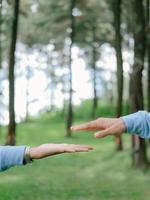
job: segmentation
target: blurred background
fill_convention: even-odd
[[[58,156],[33,163],[27,167],[10,169],[7,173],[1,174],[0,187],[0,199],[4,200],[8,199],[21,200],[25,199],[48,200],[101,200],[105,199],[126,200],[148,200],[150,195],[149,148],[149,142],[135,136],[125,135],[98,141],[94,139],[90,133],[72,133],[69,127],[74,124],[92,120],[98,117],[118,117],[141,110],[150,111],[150,31],[149,0],[132,0],[128,1],[122,0],[59,0],[55,1],[37,0],[0,0],[0,145],[37,145],[43,143],[85,143],[95,147],[96,151],[88,154]]]

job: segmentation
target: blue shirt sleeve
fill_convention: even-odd
[[[150,138],[150,113],[149,113],[145,111],[138,111],[138,112],[128,115],[121,117],[121,118],[124,122],[126,126],[127,130],[128,133],[133,134],[137,134],[142,138]]]
[[[23,160],[24,162],[24,155],[26,147],[24,146],[14,146],[16,147],[8,146],[0,146],[0,171],[2,171],[6,170],[11,167],[17,165],[22,165],[24,164]]]

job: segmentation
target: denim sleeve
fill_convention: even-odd
[[[121,118],[124,122],[126,126],[127,132],[131,134],[137,134],[142,138],[150,138],[150,113],[149,113],[145,111],[138,111],[138,112],[128,115],[121,117]]]
[[[17,165],[22,165],[24,164],[23,160],[24,162],[24,155],[26,147],[24,146],[14,146],[16,147],[8,146],[0,146],[0,171],[2,171],[6,170],[11,167]]]

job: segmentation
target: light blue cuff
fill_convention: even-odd
[[[26,147],[24,146],[14,146],[16,147],[8,146],[0,146],[0,171],[3,171],[13,166],[18,165],[23,165],[24,155]]]
[[[138,112],[128,115],[121,117],[121,118],[124,122],[126,126],[127,130],[128,133],[133,134],[137,134],[142,138],[150,138],[150,113],[149,113],[145,111],[138,111]]]

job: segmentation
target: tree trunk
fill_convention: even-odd
[[[30,66],[27,66],[26,69],[26,114],[25,121],[27,122],[29,118],[29,87],[30,73]]]
[[[70,3],[70,11],[71,27],[70,25],[71,29],[70,40],[69,57],[69,94],[68,111],[67,118],[66,133],[66,137],[71,137],[71,132],[70,128],[72,124],[73,120],[73,114],[72,97],[73,92],[72,85],[72,54],[71,52],[74,41],[75,31],[75,17],[73,15],[73,9],[74,9],[76,4],[76,0],[71,0]]]
[[[96,85],[96,45],[95,47],[96,38],[95,34],[96,28],[95,26],[92,26],[92,35],[93,39],[92,46],[92,68],[93,72],[92,70],[93,75],[92,79],[93,83],[93,100],[92,113],[92,117],[95,118],[97,106],[98,106],[97,92]]]
[[[11,41],[9,59],[9,117],[8,134],[6,140],[6,144],[9,145],[15,145],[16,128],[15,117],[15,108],[14,110],[15,102],[15,91],[14,76],[15,58],[16,45],[18,28],[19,8],[19,0],[15,0],[14,3],[14,13],[12,27],[12,32]]]
[[[2,33],[1,26],[2,28],[2,0],[0,2],[0,70],[2,70],[2,43],[1,39]],[[2,98],[2,92],[1,81],[0,84],[0,98]],[[1,132],[1,123],[0,125],[0,134]],[[1,103],[0,101],[0,109],[2,105],[1,106],[2,101]],[[0,110],[1,111],[1,108]],[[0,114],[1,116],[1,113]]]
[[[65,98],[66,90],[65,79],[66,78],[62,77],[62,92],[64,96],[63,97],[63,104],[61,116],[64,118],[65,117],[66,107],[66,96]]]
[[[148,42],[148,51],[147,49],[148,53],[147,51],[148,55],[148,74],[147,72],[148,76],[148,83],[147,88],[148,102],[148,110],[150,113],[150,42],[149,40]],[[150,38],[148,39],[150,40]]]
[[[114,0],[113,8],[114,14],[114,18],[115,36],[115,46],[117,62],[117,102],[116,113],[116,117],[120,117],[122,114],[122,110],[123,92],[123,68],[122,53],[122,49],[121,45],[122,41],[121,32],[120,28],[121,24],[121,8],[122,0]],[[116,148],[118,151],[123,149],[122,139],[121,136],[115,136]]]
[[[1,29],[2,25],[2,0],[0,0],[0,70],[2,67],[2,43],[1,39],[2,37],[2,27]]]
[[[147,76],[148,74],[147,83],[147,103],[148,101],[147,106],[147,108],[150,113],[150,31],[149,22],[150,24],[149,16],[150,18],[149,13],[149,9],[150,3],[149,5],[149,0],[146,0],[146,23],[147,39],[147,54],[148,68],[147,73],[148,71]]]
[[[135,167],[147,167],[148,165],[148,163],[146,153],[146,144],[144,140],[145,139],[140,138],[136,135],[133,135],[132,138],[132,165]]]
[[[135,112],[139,110],[142,110],[144,106],[143,102],[143,98],[142,77],[142,73],[144,66],[145,45],[145,23],[144,14],[143,1],[141,0],[134,0],[134,23],[135,25],[139,25],[134,27],[134,62],[131,76],[130,85],[131,106],[132,112]],[[137,136],[133,136],[132,139],[132,148],[133,152],[132,157],[132,162],[133,166],[138,167],[143,167],[147,166],[148,162],[146,152],[146,147],[145,140]]]
[[[50,85],[50,111],[51,113],[54,109],[54,106],[55,94],[54,95],[56,84],[55,86],[55,82],[54,78],[55,80],[55,75],[53,71],[51,71],[50,74],[51,79],[50,82],[51,80]]]
[[[64,118],[65,116],[66,100],[66,85],[65,74],[63,74],[61,80],[62,88],[63,100],[63,104],[61,116]],[[62,51],[60,58],[60,62],[62,67],[66,66],[65,60],[65,56],[63,52]]]

